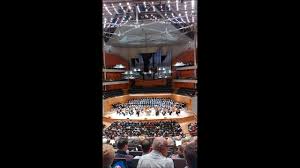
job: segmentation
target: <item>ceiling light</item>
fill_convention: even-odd
[[[138,12],[140,13],[139,5],[137,5]]]
[[[130,10],[131,10],[131,7],[128,1],[127,4],[127,5]]]
[[[192,5],[192,9],[196,8],[195,7],[195,1],[193,0],[191,1]]]
[[[105,8],[106,10],[111,16],[112,14],[108,9],[106,5]]]
[[[179,11],[178,0],[176,0],[176,10]]]
[[[118,13],[116,9],[112,3],[113,8],[116,13],[117,15]]]

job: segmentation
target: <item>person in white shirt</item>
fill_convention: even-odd
[[[137,168],[174,168],[174,164],[172,159],[166,157],[168,153],[168,144],[165,138],[161,137],[158,137],[153,140],[152,149],[152,151],[148,154],[141,156],[138,163]]]

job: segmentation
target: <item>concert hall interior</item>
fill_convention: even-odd
[[[197,121],[198,97],[197,85],[198,81],[197,72],[199,61],[197,57],[197,0],[154,0],[150,1],[130,0],[101,0],[102,6],[103,49],[99,59],[102,59],[102,67],[98,69],[102,76],[102,82],[98,85],[102,92],[102,122],[103,168],[144,168],[148,167],[157,168],[193,168],[197,166],[197,131],[198,125]]]

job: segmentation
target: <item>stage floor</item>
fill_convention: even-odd
[[[149,115],[143,113],[138,116],[135,114],[130,116],[129,114],[124,116],[125,115],[120,115],[115,112],[107,112],[103,117],[109,118],[112,119],[118,119],[122,120],[124,119],[137,120],[141,120],[145,119],[149,120],[162,119],[177,119],[189,117],[194,115],[193,114],[192,112],[187,112],[184,110],[182,110],[178,116],[174,111],[171,116],[167,113],[164,117],[162,114],[159,114],[157,117],[154,112]]]

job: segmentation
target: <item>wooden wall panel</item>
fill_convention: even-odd
[[[165,79],[149,80],[144,80],[138,79],[136,80],[135,81],[135,86],[151,87],[160,86],[166,86],[167,82],[167,80]]]
[[[106,89],[107,91],[111,90],[124,89],[128,89],[129,88],[129,84],[128,83],[124,83],[122,84],[118,84],[110,85],[106,85]]]
[[[190,49],[192,50],[188,50],[184,52],[178,56],[176,57],[172,60],[172,64],[175,64],[177,62],[190,63],[188,62],[194,63],[194,50]]]
[[[111,72],[107,72],[106,75],[106,80],[120,80],[122,77],[122,73]]]
[[[106,67],[112,67],[116,65],[117,64],[121,64],[125,66],[127,70],[128,68],[129,70],[129,66],[128,64],[129,62],[120,56],[119,56],[115,54],[105,53],[105,63]]]
[[[187,106],[188,110],[192,110],[192,98],[188,96],[179,95],[177,94],[173,94],[172,98],[173,98],[174,101],[185,103]]]
[[[188,77],[194,77],[195,76],[194,73],[195,70],[179,70],[181,71],[177,71],[179,77],[187,78]]]
[[[174,88],[186,88],[195,89],[195,83],[191,83],[179,82],[174,82],[173,84]]]

